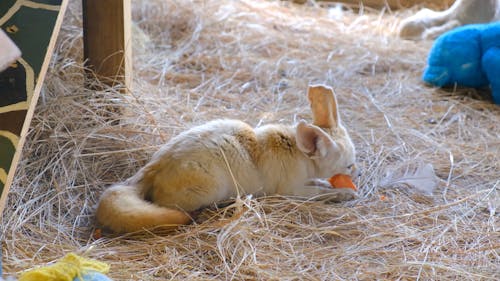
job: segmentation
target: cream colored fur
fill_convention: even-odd
[[[188,213],[218,202],[234,198],[239,194],[251,194],[258,196],[278,194],[303,198],[324,199],[334,201],[349,200],[355,198],[355,192],[347,188],[333,189],[325,179],[339,173],[354,174],[355,149],[347,132],[340,122],[337,107],[337,103],[332,90],[326,86],[316,85],[309,88],[309,96],[315,124],[308,124],[304,120],[293,126],[279,125],[267,125],[254,129],[242,121],[232,120],[216,120],[188,130],[173,138],[154,155],[149,163],[124,183],[112,186],[103,193],[97,209],[97,220],[103,226],[117,232],[129,232],[157,226],[172,226],[189,223],[191,219]]]
[[[435,11],[427,9],[422,9],[416,14],[402,21],[400,28],[400,37],[410,39],[433,39],[445,32],[462,25],[477,23],[486,23],[500,20],[500,0],[457,0],[450,8],[444,11]]]

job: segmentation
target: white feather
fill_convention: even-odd
[[[380,180],[380,186],[385,187],[407,186],[415,189],[418,191],[428,195],[431,195],[437,186],[438,180],[433,167],[430,163],[421,163],[405,163],[397,167],[394,167],[387,171],[385,176]]]

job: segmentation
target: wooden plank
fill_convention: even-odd
[[[31,1],[11,0],[5,1],[0,2],[0,27],[21,50],[22,56],[10,67],[0,74],[0,92],[2,96],[0,104],[0,215],[4,207],[8,191],[12,182],[39,95],[61,25],[68,0],[45,0]]]
[[[126,90],[130,88],[132,67],[131,42],[131,11],[130,0],[83,0],[83,18],[84,40],[84,55],[87,65],[100,80],[110,86],[116,86],[116,82],[122,84]]]

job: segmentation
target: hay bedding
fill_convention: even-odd
[[[240,1],[158,1],[133,1],[134,34],[134,87],[131,95],[123,96],[113,87],[97,93],[83,88],[81,21],[79,0],[71,3],[29,135],[23,156],[1,225],[4,271],[11,274],[53,261],[72,251],[110,263],[110,276],[118,280],[215,279],[280,280],[415,280],[487,280],[500,278],[500,239],[497,208],[500,144],[499,109],[479,92],[468,89],[434,90],[418,81],[431,42],[404,42],[394,35],[399,19],[415,11],[381,13],[365,9],[362,15],[347,11],[341,16],[319,6],[297,6],[282,2]],[[358,157],[363,173],[359,180],[360,198],[352,202],[333,205],[274,197],[262,199],[242,198],[229,207],[202,211],[195,224],[171,233],[144,232],[118,237],[107,234],[95,240],[93,213],[98,196],[107,185],[131,176],[164,141],[187,128],[218,117],[239,118],[255,126],[273,122],[289,123],[299,118],[311,119],[304,90],[311,81],[335,86],[342,108],[342,116],[358,148]],[[394,182],[385,175],[419,163],[431,163],[440,181],[431,196]],[[121,109],[122,115],[109,110],[110,105]]]

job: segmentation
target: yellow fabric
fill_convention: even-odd
[[[59,261],[52,265],[33,269],[26,272],[21,275],[19,281],[71,281],[76,277],[82,278],[82,273],[90,270],[99,272],[105,274],[109,272],[109,265],[105,263],[98,261],[84,258],[72,253],[69,253]]]

